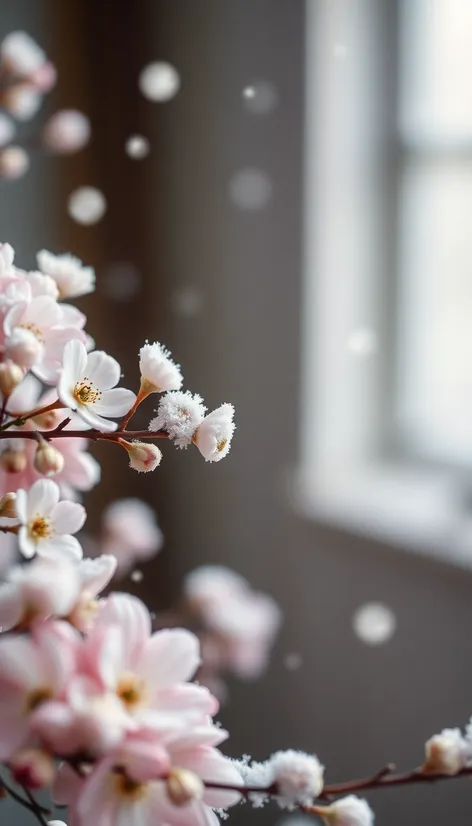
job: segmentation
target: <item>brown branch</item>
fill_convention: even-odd
[[[151,440],[156,439],[168,438],[168,434],[163,431],[151,431],[147,430],[139,431],[129,431],[119,430],[111,432],[103,432],[96,429],[80,430],[67,430],[61,423],[57,428],[51,431],[10,431],[0,430],[0,439],[6,439],[10,440],[19,439],[24,439],[37,440],[40,436],[46,441],[58,438],[77,438],[88,439],[94,441],[104,440],[111,441],[117,441],[121,438],[126,440],[143,439]]]
[[[0,787],[3,791],[20,805],[31,812],[37,819],[42,826],[48,826],[48,816],[49,818],[52,812],[39,804],[29,790],[22,787],[28,799],[24,798],[8,785],[4,779],[0,777]]]

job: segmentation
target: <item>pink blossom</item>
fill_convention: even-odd
[[[50,150],[57,153],[64,154],[74,153],[86,146],[90,139],[91,130],[89,119],[79,111],[71,109],[65,109],[57,112],[47,121],[43,129],[42,138],[44,145]]]
[[[4,631],[19,625],[31,624],[34,620],[48,618],[52,616],[61,617],[67,616],[73,609],[79,599],[81,584],[78,567],[67,559],[47,558],[38,557],[31,565],[12,568],[9,572],[6,583],[0,585],[0,626]]]
[[[132,567],[135,562],[150,559],[163,547],[163,535],[157,523],[156,516],[152,508],[141,500],[129,498],[115,501],[104,511],[102,519],[103,530],[102,551],[108,553],[112,553],[117,558],[119,574],[123,574]]]
[[[0,695],[2,699],[0,706],[0,760],[8,760],[14,751],[28,743],[30,715],[45,701],[61,696],[75,668],[77,638],[71,628],[61,623],[49,621],[38,625],[29,637],[14,635],[10,635],[0,638]]]

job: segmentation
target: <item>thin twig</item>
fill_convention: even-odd
[[[135,431],[127,431],[119,430],[111,432],[103,432],[95,429],[81,430],[69,430],[61,428],[61,424],[52,431],[10,431],[0,430],[0,439],[6,439],[10,440],[19,439],[25,439],[36,440],[41,436],[46,442],[56,438],[77,438],[88,439],[94,441],[104,440],[109,441],[117,441],[121,438],[129,440],[140,439],[146,439],[150,440],[157,439],[168,438],[168,434],[163,431],[151,431],[147,430]]]
[[[4,779],[0,777],[0,782],[1,786],[7,794],[9,796],[24,808],[32,812],[42,826],[48,826],[48,818],[52,812],[39,804],[29,790],[22,787],[28,799],[24,798],[8,785]]]

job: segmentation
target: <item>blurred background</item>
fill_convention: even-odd
[[[126,386],[137,388],[137,352],[145,339],[164,341],[184,370],[185,386],[202,394],[210,407],[233,401],[238,428],[229,459],[207,466],[196,452],[165,449],[163,465],[151,476],[131,474],[120,451],[98,447],[104,481],[85,499],[92,528],[106,505],[117,497],[138,496],[156,507],[166,540],[162,553],[143,568],[144,580],[125,584],[156,612],[173,604],[185,573],[203,563],[225,564],[274,597],[283,611],[283,626],[265,676],[255,682],[231,681],[221,720],[231,733],[227,752],[262,759],[276,749],[291,747],[317,752],[331,782],[369,773],[394,760],[402,771],[421,763],[424,740],[446,726],[463,726],[472,712],[470,625],[472,621],[472,275],[472,6],[469,0],[140,0],[124,3],[101,0],[1,0],[0,37],[20,28],[36,38],[58,68],[59,82],[35,120],[23,128],[26,137],[48,113],[62,107],[79,108],[91,118],[93,137],[89,146],[71,159],[32,154],[31,169],[20,181],[0,181],[0,239],[14,245],[19,265],[33,268],[38,249],[72,253],[97,269],[97,293],[79,302],[98,345],[122,363]],[[370,796],[379,824],[470,825],[471,784],[459,781],[434,787],[386,791]],[[100,220],[86,225],[77,222],[68,198],[82,185],[97,188],[108,206]],[[141,70],[155,60],[171,64],[168,100],[153,103],[137,87]],[[256,812],[246,807],[231,812],[232,823],[278,824],[287,821],[275,807]],[[133,133],[147,137],[150,151],[139,159],[124,146]],[[135,418],[146,428],[151,408]]]

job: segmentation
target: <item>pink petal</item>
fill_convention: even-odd
[[[124,660],[128,668],[134,668],[140,660],[145,645],[149,638],[151,630],[151,621],[149,612],[144,604],[137,598],[127,594],[113,593],[108,599],[96,622],[97,626],[103,627],[105,625],[116,624],[120,627],[124,648]]]
[[[202,747],[203,748],[179,751],[172,749],[172,756],[175,763],[194,772],[203,780],[242,786],[243,782],[240,774],[236,767],[230,761],[214,748]],[[211,789],[206,789],[204,795],[204,802],[216,808],[225,808],[236,804],[240,799],[240,794],[236,792]]]
[[[173,684],[187,681],[193,676],[201,662],[199,642],[195,635],[185,629],[171,629],[156,632],[147,643],[141,666],[141,672],[153,688],[164,688]]]

